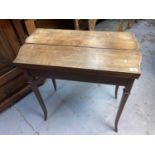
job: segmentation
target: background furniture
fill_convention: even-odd
[[[12,104],[26,94],[30,89],[29,89],[27,83],[26,85],[26,80],[24,76],[23,71],[17,68],[12,65],[12,62],[15,58],[18,53],[20,47],[23,43],[27,35],[26,34],[19,20],[0,20],[0,111],[4,110],[4,109]]]
[[[88,22],[88,30],[94,30],[97,22],[99,19],[88,19],[87,24]],[[117,24],[116,31],[124,31],[124,25],[125,23],[123,19],[119,19],[118,26]],[[81,22],[84,20],[80,19],[75,19],[74,21],[75,29],[78,30],[82,29],[81,24]],[[138,20],[134,19],[128,19],[127,22],[127,28],[131,28],[132,27],[134,23],[138,22]]]
[[[85,19],[50,19],[44,20],[32,19],[34,20],[30,19],[25,19],[24,21],[27,32],[30,35],[32,33],[35,28],[44,28],[61,29],[74,29],[72,30],[76,29],[78,30],[83,29],[94,30],[95,26],[98,21],[102,21],[101,20],[93,19],[87,19],[89,20]]]
[[[31,91],[31,90],[26,81],[26,79],[23,71],[13,65],[12,63],[18,53],[20,46],[24,43],[27,36],[28,36],[27,29],[30,29],[30,25],[27,24],[27,28],[25,25],[24,20],[10,20],[6,19],[8,20],[0,20],[0,112],[7,108],[9,106],[13,104],[18,100],[24,96],[29,92]],[[37,80],[37,84],[42,84],[44,80],[40,78],[38,82]]]
[[[96,26],[97,19],[88,19],[87,24],[88,22],[88,30],[94,30],[95,28],[95,24]],[[75,28],[76,30],[80,30],[81,29],[80,22],[82,20],[78,19],[74,19]]]
[[[134,24],[138,22],[138,19],[128,19],[127,22],[127,27],[128,29],[132,27]],[[124,31],[124,21],[125,20],[121,19],[120,18],[118,26],[117,31]]]

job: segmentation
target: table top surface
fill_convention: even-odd
[[[106,71],[114,73],[130,73],[136,76],[140,76],[141,53],[139,50],[137,41],[134,34],[130,32],[114,32],[92,31],[88,31],[66,30],[42,29],[36,29],[35,32],[30,35],[26,40],[25,44],[21,47],[17,56],[15,60],[14,59],[14,64],[18,65],[37,66],[60,67],[73,68],[77,68],[82,70],[86,69],[87,70],[95,70]]]

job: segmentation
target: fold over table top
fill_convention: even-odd
[[[140,74],[141,54],[139,50],[137,42],[133,33],[129,32],[114,32],[92,31],[85,31],[65,30],[43,29],[36,29],[34,33],[29,36],[26,40],[26,43],[21,47],[17,56],[15,60],[14,59],[14,64],[19,65],[33,66],[33,67],[37,66],[41,66],[46,68],[47,66],[52,68],[56,67],[60,67],[85,70],[94,70],[106,72],[111,72],[116,74],[119,73],[124,73],[131,74],[135,77],[139,77]]]

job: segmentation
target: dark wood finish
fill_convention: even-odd
[[[12,26],[12,25],[9,20],[0,20],[0,50],[1,48],[0,55],[1,61],[3,61],[3,63],[11,63],[16,56],[19,50],[20,46],[19,41],[18,43],[18,39],[14,30]]]
[[[117,100],[118,92],[119,85],[116,85],[115,90],[115,97]]]
[[[25,40],[27,36],[27,34],[26,33],[23,24],[24,26],[23,20],[16,19],[12,19],[14,20],[11,20],[11,22],[13,26],[18,38],[19,38],[20,45],[24,44]]]
[[[0,93],[0,101],[1,101],[9,97],[14,93],[18,91],[19,89],[23,87],[23,84],[24,82],[26,86],[26,79],[24,79],[24,75],[18,75],[20,76],[16,76],[13,80],[12,78],[10,82],[9,80],[5,85],[1,86]]]
[[[122,86],[126,84],[126,79],[120,76],[120,77],[117,76],[113,77],[111,77],[115,75],[113,74],[103,73],[98,71],[88,70],[81,70],[75,69],[71,70],[67,68],[65,69],[60,68],[50,69],[52,68],[47,69],[43,69],[39,68],[41,69],[29,69],[29,73],[36,76],[40,76],[39,75],[46,78],[49,77],[55,77],[57,79],[73,80],[76,81],[91,82],[98,83],[102,83],[104,82],[108,84],[113,84],[118,83]],[[21,66],[24,69],[28,69],[28,68]],[[130,77],[129,75],[129,78],[133,78],[135,77]],[[33,68],[33,66],[30,67]]]
[[[27,94],[27,93],[31,91],[30,87],[27,85],[25,86],[19,90],[15,93],[13,93],[10,97],[6,98],[3,102],[0,103],[0,112],[1,112],[7,108],[12,105],[17,101]]]
[[[88,30],[92,30],[91,31],[95,29],[95,24],[96,26],[97,19],[89,19],[87,20],[88,26]],[[81,19],[74,19],[74,25],[76,30],[80,30],[81,28],[80,23]]]
[[[134,36],[133,33],[128,33],[124,32],[119,33],[109,32],[95,32],[75,31],[51,30],[37,29],[31,36],[27,38],[26,43],[21,48],[18,55],[14,61],[14,64],[23,69],[27,74],[29,78],[27,79],[31,82],[31,86],[35,93],[43,109],[45,118],[48,116],[45,109],[45,105],[37,88],[35,84],[32,80],[34,76],[41,77],[52,78],[69,80],[73,80],[87,82],[101,83],[117,85],[115,95],[117,97],[118,86],[120,85],[125,87],[115,121],[115,131],[119,130],[118,129],[118,122],[127,99],[132,87],[134,80],[139,77],[141,73],[140,69],[141,59],[142,57],[138,48],[138,45]]]
[[[4,85],[8,82],[12,80],[14,78],[20,75],[21,73],[22,75],[22,71],[20,69],[14,68],[10,70],[1,76],[0,77],[0,87]]]
[[[56,81],[53,77],[52,80],[51,78],[55,91],[57,90]]]
[[[117,113],[115,121],[115,130],[117,133],[118,129],[118,122],[122,113],[123,109],[125,105],[129,95],[134,81],[134,79],[129,79],[127,84],[124,89],[122,97],[120,103]]]
[[[30,82],[28,82],[31,88],[34,92],[37,98],[42,109],[44,113],[44,120],[48,119],[47,118],[47,110],[43,100],[39,91],[38,87],[35,80],[34,82],[33,80],[31,81],[32,80],[27,80]]]
[[[0,20],[0,111],[2,111],[9,106],[19,99],[27,93],[31,89],[28,89],[25,77],[24,78],[23,72],[19,69],[15,68],[12,64],[12,62],[15,58],[19,50],[20,46],[25,41],[24,38],[26,38],[26,35],[24,35],[24,31],[22,29],[22,24],[21,26],[19,20],[10,20],[6,19],[8,20]]]
[[[74,20],[72,19],[39,19],[35,20],[36,29],[37,28],[45,28],[60,29],[74,29]]]
[[[33,33],[35,31],[36,27],[34,22],[35,21],[31,19],[28,19],[24,20],[27,32],[29,35]]]
[[[12,69],[13,69],[13,66],[10,64],[6,64],[2,62],[2,64],[0,64],[0,76],[1,76]]]
[[[18,91],[14,93],[4,100],[2,100],[4,101],[0,103],[0,112],[1,112],[6,109],[6,108],[10,106],[23,97],[28,93],[32,90],[31,89],[29,85],[25,85],[27,86],[24,86],[18,90]],[[41,78],[36,81],[37,83],[37,85],[41,85],[44,81],[45,80]]]

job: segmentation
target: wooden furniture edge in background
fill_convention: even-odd
[[[29,35],[33,33],[36,28],[34,21],[34,19],[25,19],[24,21],[26,28],[27,31]]]
[[[0,36],[1,34],[0,41],[0,90],[0,112],[1,112],[13,104],[20,99],[29,92],[31,91],[31,90],[27,84],[23,74],[24,74],[22,70],[20,70],[14,66],[13,66],[12,62],[16,56],[21,45],[24,43],[27,36],[26,32],[22,23],[23,22],[22,20],[14,19],[1,19],[0,22]],[[42,81],[40,84],[43,84],[43,79]]]

